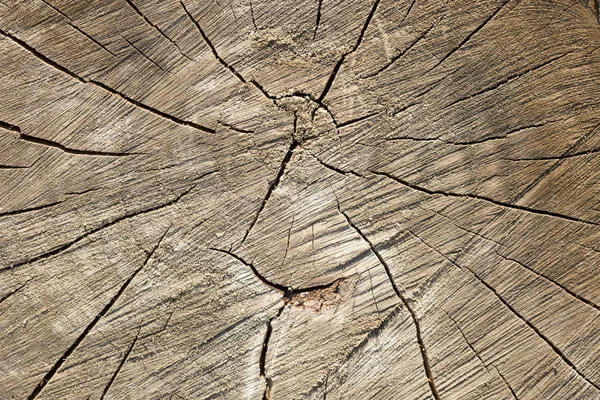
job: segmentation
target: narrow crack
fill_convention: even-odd
[[[190,57],[185,53],[184,53],[177,43],[168,36],[155,24],[150,21],[148,17],[145,16],[132,0],[125,0],[128,5],[142,18],[143,18],[146,23],[152,27],[164,38],[169,41],[172,45],[176,47],[181,54],[190,61],[195,61]]]
[[[599,311],[600,311],[600,306],[594,303],[590,300],[576,293],[552,278],[535,270],[523,263],[516,259],[501,254],[494,250],[494,253],[505,260],[512,262],[516,264],[529,271],[535,275],[542,278],[547,281],[551,283],[561,289],[565,292],[572,297],[585,304]]]
[[[250,10],[251,18],[255,33],[258,30],[255,18],[254,12],[253,1],[251,0],[249,0],[250,8]]]
[[[272,379],[266,375],[266,358],[268,350],[268,346],[271,338],[272,332],[272,324],[275,319],[281,316],[285,308],[285,303],[279,310],[277,314],[274,317],[270,318],[267,324],[267,327],[259,360],[259,367],[260,375],[265,381],[265,388],[262,399],[265,400],[271,400]]]
[[[436,68],[449,58],[453,54],[464,46],[471,38],[488,24],[506,5],[510,3],[511,0],[505,0],[498,8],[479,25],[467,36],[460,42],[458,46],[454,48],[443,57],[432,67],[423,73],[422,76],[427,74]]]
[[[199,23],[191,14],[186,7],[183,1],[179,1],[182,7],[188,17],[193,23],[196,27],[205,42],[210,49],[216,59],[221,65],[227,69],[242,83],[246,83],[246,80],[238,73],[234,67],[226,62],[218,53],[215,46],[212,43],[201,27]]]
[[[0,304],[2,303],[12,296],[17,293],[25,287],[25,284],[22,285],[14,290],[6,294],[0,298]]]
[[[378,7],[380,0],[375,0],[372,7],[370,12],[363,26],[359,36],[355,44],[350,51],[343,53],[333,69],[320,96],[318,97],[318,101],[321,102],[324,100],[332,86],[335,79],[341,67],[345,60],[348,56],[356,51],[362,42],[367,29]]]
[[[406,54],[413,48],[423,39],[429,34],[429,32],[444,18],[443,16],[434,23],[426,30],[419,35],[413,42],[408,45],[405,49],[395,56],[391,58],[389,62],[374,72],[361,76],[361,79],[368,79],[377,76],[381,73],[386,71],[391,67]]]
[[[518,79],[532,72],[534,72],[545,67],[558,60],[576,51],[572,50],[566,53],[553,57],[538,65],[530,68],[523,72],[518,73],[511,75],[504,79],[498,82],[472,94],[465,97],[462,97],[444,106],[442,109],[443,110],[488,92],[493,91]]]
[[[0,217],[12,216],[30,212],[42,210],[44,209],[53,207],[64,202],[66,200],[61,200],[63,201],[59,201],[51,203],[41,205],[17,210],[9,211],[0,213]]]
[[[142,270],[148,263],[158,249],[169,230],[169,228],[167,228],[151,251],[147,255],[142,265],[134,271],[122,285],[117,292],[105,306],[87,326],[84,330],[73,343],[55,363],[49,371],[44,376],[39,384],[34,389],[32,393],[28,396],[28,400],[32,400],[36,398],[50,381],[69,357],[83,341],[96,325],[109,311],[128,287],[132,281]]]
[[[600,391],[600,387],[586,376],[566,357],[562,351],[535,326],[531,322],[526,319],[512,306],[502,297],[498,291],[484,280],[476,273],[468,267],[464,268],[448,257],[443,253],[434,247],[430,245],[417,235],[411,231],[407,230],[409,233],[426,246],[438,254],[457,268],[462,271],[467,271],[480,283],[493,293],[498,300],[515,316],[520,320],[528,327],[552,349],[556,355],[560,357],[574,372],[596,389]]]
[[[464,341],[477,358],[482,365],[486,370],[489,374],[489,370],[486,364],[470,342],[469,341],[459,325],[455,319],[448,313],[444,310],[444,312],[447,316],[453,323],[461,335]]]
[[[174,205],[191,192],[198,184],[194,184],[173,199],[169,201],[149,208],[138,210],[125,214],[88,231],[72,240],[43,253],[28,259],[19,262],[10,266],[0,269],[0,272],[12,269],[41,260],[49,258],[65,251],[89,236],[102,230],[125,220],[149,213]],[[211,171],[195,179],[198,180],[214,173],[218,171]]]
[[[345,127],[354,124],[367,120],[375,116],[380,115],[380,112],[375,112],[362,116],[342,122],[338,123],[337,126],[339,128]]]
[[[158,68],[163,72],[168,73],[168,72],[155,61],[144,53],[141,49],[137,47],[134,43],[123,36],[121,36],[129,45],[131,47],[139,54],[145,59]]]
[[[143,155],[146,153],[130,152],[132,153],[127,152],[123,153],[115,152],[108,152],[89,150],[74,149],[63,145],[57,142],[33,136],[26,134],[22,133],[19,135],[19,139],[28,142],[44,146],[58,149],[66,153],[78,155],[100,156],[113,157],[124,157],[136,155]]]
[[[267,191],[265,196],[258,209],[249,227],[246,231],[242,239],[241,243],[243,244],[247,238],[249,234],[257,222],[259,217],[266,205],[274,191],[277,188],[289,162],[290,161],[295,149],[297,148],[300,143],[292,135],[292,139],[287,151],[281,163],[277,174],[270,184]]]
[[[600,224],[595,222],[551,211],[538,209],[497,200],[484,196],[473,194],[464,194],[438,190],[432,190],[412,183],[388,173],[380,171],[369,170],[372,174],[386,177],[412,189],[431,195],[437,194],[449,197],[460,198],[469,198],[483,201],[506,208],[522,211],[534,214],[557,218],[592,226],[600,226]]]
[[[117,377],[120,371],[127,360],[135,345],[139,337],[140,330],[138,332],[129,346],[124,355],[117,368],[109,381],[105,387],[99,400],[103,400],[113,384]]]
[[[513,397],[515,400],[519,400],[516,394],[514,389],[512,388],[496,366],[494,366],[495,369],[499,376],[511,393]]]
[[[58,8],[53,5],[46,0],[42,0],[42,2],[65,18],[70,26],[85,36],[90,40],[114,57],[118,57],[117,56],[97,40],[77,26],[71,21],[73,20]]]
[[[316,17],[315,27],[313,35],[313,42],[316,38],[316,36],[320,25],[322,6],[322,1],[324,0],[318,0],[318,3]]]
[[[81,77],[60,64],[52,60],[22,40],[0,29],[0,35],[4,36],[11,40],[41,61],[76,80],[84,84],[90,84],[100,88],[122,99],[135,106],[162,118],[183,126],[187,126],[203,132],[213,134],[217,132],[214,129],[203,126],[191,121],[182,119],[145,104],[128,96],[123,93],[116,90],[101,82]]]
[[[338,210],[344,217],[349,225],[363,240],[370,248],[372,252],[376,257],[381,265],[383,266],[386,273],[395,293],[410,313],[416,332],[416,336],[423,362],[423,365],[432,396],[437,400],[441,400],[436,387],[433,375],[422,335],[419,319],[408,300],[399,289],[395,282],[389,266],[382,256],[376,249],[374,245],[362,231],[358,226],[354,224],[347,214],[341,209],[339,201],[336,195]]]

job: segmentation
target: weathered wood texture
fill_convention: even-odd
[[[600,399],[600,28],[597,1],[563,0],[77,0],[3,0],[0,11],[0,399]]]

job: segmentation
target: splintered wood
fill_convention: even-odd
[[[316,399],[600,399],[600,27],[596,0],[95,0],[0,0],[0,399],[254,399],[259,400]]]

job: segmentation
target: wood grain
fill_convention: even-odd
[[[445,399],[600,399],[600,26],[597,0],[560,0],[345,0],[14,0],[0,3],[0,399]]]

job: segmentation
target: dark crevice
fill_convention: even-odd
[[[251,0],[249,0],[250,7],[250,11],[252,23],[254,28],[254,31],[256,31],[258,30],[255,18],[254,12],[253,1]]]
[[[351,175],[365,179],[366,179],[366,177],[354,171],[350,170],[344,170],[340,168],[336,167],[324,162],[320,158],[309,152],[322,166],[330,170],[339,174],[346,175]]]
[[[112,56],[118,57],[105,46],[93,37],[74,24],[72,21],[72,19],[59,9],[51,4],[45,0],[42,0],[42,2],[65,18],[70,26],[86,37]]]
[[[100,398],[100,400],[103,400],[116,379],[120,371],[127,360],[137,341],[139,337],[139,330],[137,334],[126,351],[123,357],[114,373],[104,389]]]
[[[47,259],[64,251],[91,235],[125,220],[129,219],[174,205],[193,190],[198,185],[194,184],[172,200],[149,208],[135,211],[114,219],[95,228],[90,230],[74,239],[51,250],[26,260],[17,263],[8,267],[0,269],[0,272],[36,262],[40,260]],[[196,179],[200,179],[218,171],[211,171]]]
[[[109,311],[125,291],[131,282],[140,271],[144,268],[155,253],[169,230],[168,228],[159,239],[155,246],[153,248],[147,255],[142,265],[134,271],[118,290],[118,291],[100,312],[88,325],[75,341],[56,362],[53,366],[44,376],[40,383],[35,388],[32,393],[28,396],[28,400],[32,400],[36,398],[53,377],[68,358],[77,348],[98,323]]]
[[[0,213],[0,217],[12,216],[41,210],[53,207],[64,202],[64,200],[60,201],[41,205],[33,207],[16,210],[4,212]]]
[[[591,385],[598,390],[600,390],[600,386],[599,386],[584,375],[562,352],[555,344],[551,341],[536,327],[532,323],[526,319],[512,306],[502,297],[498,291],[484,280],[476,273],[471,269],[467,267],[465,268],[462,267],[443,253],[434,247],[428,244],[421,238],[410,230],[407,230],[409,233],[426,246],[438,254],[453,265],[462,271],[467,271],[480,283],[493,293],[498,300],[526,325],[550,346],[555,353],[557,355],[578,375]]]
[[[188,126],[200,131],[207,133],[217,133],[214,129],[209,128],[190,121],[179,118],[142,103],[114,89],[103,83],[85,78],[78,75],[61,65],[47,57],[25,42],[10,34],[0,29],[0,34],[8,38],[26,50],[41,61],[84,84],[91,84],[101,88],[108,92],[121,98],[129,103],[146,111],[175,123],[179,125]]]
[[[380,114],[380,112],[374,112],[363,116],[348,120],[337,124],[337,127],[340,128],[354,124],[358,123],[371,118]]]
[[[566,155],[555,156],[543,157],[519,158],[502,158],[503,160],[514,161],[539,161],[562,160],[570,158],[595,154],[600,152],[600,148],[597,148],[588,150],[585,151],[577,152]]]
[[[27,166],[23,166],[9,165],[0,164],[0,169],[27,169],[32,167],[31,165]]]
[[[423,75],[425,75],[439,66],[453,54],[464,46],[470,39],[490,22],[511,0],[506,0],[488,17],[475,29],[459,43],[457,47],[454,48],[443,57],[432,67],[426,71]]]
[[[600,226],[600,224],[595,222],[582,219],[550,211],[537,209],[525,206],[519,205],[497,200],[484,196],[473,194],[466,194],[437,190],[432,190],[406,181],[386,172],[369,170],[373,174],[386,177],[412,189],[431,195],[441,195],[449,197],[462,198],[469,198],[483,201],[500,206],[505,208],[512,209],[545,216],[558,218],[587,225],[596,226]]]
[[[266,376],[266,358],[268,350],[268,346],[271,338],[272,332],[272,324],[275,319],[281,316],[285,308],[284,304],[279,310],[277,314],[268,321],[264,339],[259,360],[259,366],[260,376],[265,379],[265,388],[262,399],[265,400],[271,400],[272,380]]]
[[[450,316],[450,314],[444,311],[444,312],[453,323],[461,335],[464,341],[480,362],[485,369],[489,372],[488,368],[486,364],[470,342],[469,341],[459,325],[455,319]]]
[[[237,78],[243,83],[246,83],[246,80],[237,72],[233,66],[227,63],[224,59],[220,57],[215,47],[209,39],[201,27],[199,23],[191,14],[186,7],[183,1],[179,1],[182,7],[188,17],[194,24],[205,42],[210,49],[216,59],[220,64],[226,68]]]
[[[316,16],[315,29],[313,35],[313,42],[316,38],[316,37],[320,24],[322,8],[322,0],[318,0],[318,3]]]
[[[543,172],[531,183],[520,192],[516,197],[516,202],[522,198],[531,191],[541,182],[560,166],[564,162],[565,158],[574,152],[581,145],[585,143],[600,126],[600,124],[597,124],[591,129],[583,135],[572,145],[563,153],[563,158],[559,159]]]
[[[164,72],[167,73],[167,71],[161,67],[158,63],[148,56],[132,42],[125,37],[121,36],[135,51],[148,61]]]
[[[407,299],[399,289],[396,284],[388,264],[376,249],[374,245],[362,231],[358,226],[354,224],[347,214],[341,209],[339,201],[336,195],[338,210],[345,218],[348,224],[363,240],[370,248],[372,253],[375,255],[381,265],[383,266],[386,273],[395,293],[410,313],[416,332],[416,336],[423,362],[423,365],[432,396],[437,400],[441,400],[436,387],[433,375],[422,335],[419,319],[414,310]]]
[[[223,126],[229,129],[239,133],[246,133],[244,134],[256,133],[254,132],[255,131],[238,128],[228,123],[227,123],[220,121],[218,123]]]
[[[511,393],[513,397],[515,400],[519,400],[519,399],[516,394],[516,393],[513,388],[512,388],[496,366],[494,366],[495,369],[499,376]]]
[[[174,41],[169,37],[155,24],[150,21],[139,9],[132,0],[125,0],[126,2],[140,17],[144,19],[146,23],[152,27],[164,38],[169,41],[172,45],[176,47],[181,54],[190,61],[195,61],[182,51],[175,41]]]
[[[402,19],[398,25],[400,26],[406,19],[410,13],[414,6],[416,2],[416,0],[412,0],[412,1],[407,10],[405,14]]]
[[[535,270],[525,264],[521,262],[516,259],[503,255],[495,251],[495,254],[508,261],[515,263],[525,269],[531,272],[537,276],[542,278],[550,282],[561,289],[568,294],[574,298],[587,305],[599,311],[600,311],[600,307],[596,304],[582,296],[569,289],[555,280],[550,277]]]
[[[359,36],[355,44],[350,51],[342,54],[342,55],[334,67],[318,100],[320,103],[324,100],[332,86],[335,79],[341,67],[347,56],[348,56],[357,50],[361,43],[363,39],[367,29],[375,13],[380,2],[380,0],[375,0],[372,7],[370,12],[363,26]]]
[[[407,53],[423,39],[427,36],[427,34],[444,18],[442,17],[437,21],[430,26],[427,30],[422,33],[406,48],[401,52],[395,56],[385,65],[374,72],[360,77],[363,79],[366,79],[374,77],[385,71],[395,64],[394,63],[404,56]]]
[[[120,157],[124,156],[141,155],[146,153],[139,153],[135,152],[131,153],[106,152],[89,150],[83,150],[70,148],[65,146],[60,143],[37,137],[21,133],[19,139],[32,143],[58,149],[66,153],[78,155],[101,156]]]
[[[25,287],[25,284],[24,284],[19,287],[3,296],[0,299],[0,304],[2,303],[15,294]]]
[[[21,133],[21,131],[20,127],[17,126],[3,121],[0,121],[0,128],[14,132],[19,133]]]
[[[470,95],[460,98],[444,106],[442,109],[446,109],[462,102],[473,98],[480,95],[488,92],[493,91],[503,86],[508,84],[513,81],[518,79],[525,75],[540,69],[574,52],[574,50],[561,55],[553,57],[546,61],[523,72],[514,74],[508,77],[493,85],[487,87]]]
[[[528,125],[515,128],[499,136],[485,137],[485,138],[469,141],[445,141],[446,143],[456,145],[471,145],[485,143],[491,141],[493,141],[505,139],[511,135],[529,129],[542,127],[550,123],[556,121],[550,121],[546,122]]]
[[[293,136],[287,151],[281,163],[277,174],[270,184],[268,188],[267,192],[256,213],[249,227],[246,231],[242,239],[241,243],[244,243],[257,221],[260,215],[270,198],[275,189],[279,186],[280,181],[286,170],[287,165],[291,159],[292,156],[295,149],[298,147],[299,143]]]
[[[69,25],[83,35],[93,42],[98,46],[108,53],[113,57],[117,57],[118,56],[108,49],[108,48],[93,37],[87,33],[77,26],[70,22],[69,21]]]
[[[252,263],[246,261],[241,257],[231,251],[227,250],[210,247],[209,250],[219,252],[227,255],[235,259],[249,268],[258,279],[265,285],[282,293],[282,295],[285,305],[293,298],[298,295],[327,289],[333,287],[340,282],[343,278],[325,284],[299,288],[287,287],[287,286],[270,281],[261,274]]]

